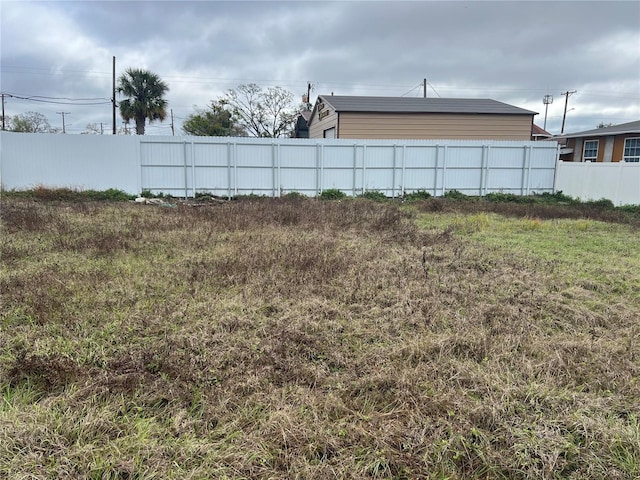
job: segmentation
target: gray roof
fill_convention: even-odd
[[[631,122],[602,128],[598,128],[580,132],[557,135],[556,138],[569,138],[593,136],[616,135],[634,133],[640,133],[640,120]]]
[[[351,96],[320,95],[318,100],[330,105],[338,112],[402,113],[449,113],[472,114],[497,114],[520,115],[534,115],[538,113],[490,99],[435,98],[397,97]]]

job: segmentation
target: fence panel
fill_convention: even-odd
[[[620,162],[612,163],[595,163],[587,162],[583,163],[563,162],[558,162],[555,190],[584,201],[604,199],[609,199],[617,206],[629,204],[634,205],[640,205],[640,164]]]
[[[145,191],[191,197],[202,191],[222,196],[249,194],[276,196],[295,191],[312,197],[327,189],[338,189],[355,196],[368,190],[380,191],[390,197],[418,190],[425,190],[437,196],[454,189],[470,195],[481,195],[494,191],[522,194],[553,192],[558,146],[553,142],[478,141],[437,140],[433,141],[403,140],[275,139],[228,137],[100,136],[21,134],[3,132],[0,171],[3,188],[30,188],[37,184],[49,186],[99,189],[118,188],[134,194]]]
[[[139,162],[136,137],[128,136],[39,134],[0,132],[0,185],[3,189],[27,190],[39,185],[55,188],[68,187],[66,188],[103,190],[117,188],[133,193],[140,193]]]

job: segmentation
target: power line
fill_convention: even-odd
[[[49,104],[70,105],[86,106],[97,105],[101,105],[110,102],[110,99],[100,97],[88,98],[79,98],[77,99],[65,97],[55,97],[34,95],[3,93],[4,96],[15,99]]]
[[[417,85],[408,91],[401,95],[401,97],[403,97],[414,91],[419,88],[422,87],[422,84],[419,84]]]

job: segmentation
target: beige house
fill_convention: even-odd
[[[309,138],[389,139],[476,139],[499,140],[530,140],[532,135],[533,117],[538,113],[489,99],[414,98],[404,97],[380,97],[319,95],[309,120]]]
[[[557,136],[553,138],[561,143],[560,159],[565,161],[582,162],[588,161],[593,162],[640,162],[640,120],[632,122]]]

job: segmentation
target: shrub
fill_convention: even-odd
[[[409,193],[405,193],[404,198],[405,201],[414,202],[412,201],[417,201],[426,200],[432,197],[432,195],[428,192],[424,190],[419,190]]]
[[[293,191],[291,192],[284,194],[286,195],[281,196],[281,198],[291,200],[299,200],[306,199],[307,197],[299,192]]]
[[[112,188],[103,191],[91,190],[93,189],[85,190],[73,189],[65,187],[61,188],[51,188],[39,185],[30,190],[18,191],[3,191],[2,194],[7,196],[24,198],[28,198],[45,201],[126,201],[134,199],[136,195],[131,195],[121,190]]]
[[[601,199],[584,202],[584,205],[596,208],[605,209],[611,209],[615,208],[615,207],[612,201],[608,199],[603,198]]]
[[[640,205],[623,205],[619,207],[619,209],[625,212],[637,215],[640,215]]]
[[[444,194],[444,198],[445,198],[453,200],[467,200],[471,199],[471,197],[462,193],[462,192],[459,191],[454,189],[453,190],[449,190]]]
[[[534,194],[534,198],[540,203],[553,204],[575,204],[580,202],[571,197],[562,193],[562,191],[558,191],[554,193],[544,192],[540,194]]]
[[[387,196],[386,196],[383,192],[371,190],[373,191],[366,191],[358,196],[358,198],[362,198],[367,199],[378,202],[380,202],[388,200]]]
[[[346,198],[347,195],[343,192],[337,189],[326,189],[328,190],[323,190],[320,194],[318,198],[322,200],[338,200]]]
[[[235,200],[241,201],[246,200],[257,200],[270,198],[264,195],[260,195],[253,193],[248,194],[238,195],[232,198]]]
[[[524,196],[507,193],[493,192],[484,196],[483,198],[488,201],[492,202],[513,203],[524,204],[528,204],[535,203],[535,199],[530,196]]]
[[[80,196],[91,200],[104,201],[127,201],[135,199],[135,195],[131,195],[121,190],[112,188],[102,191],[89,190],[78,193]]]

